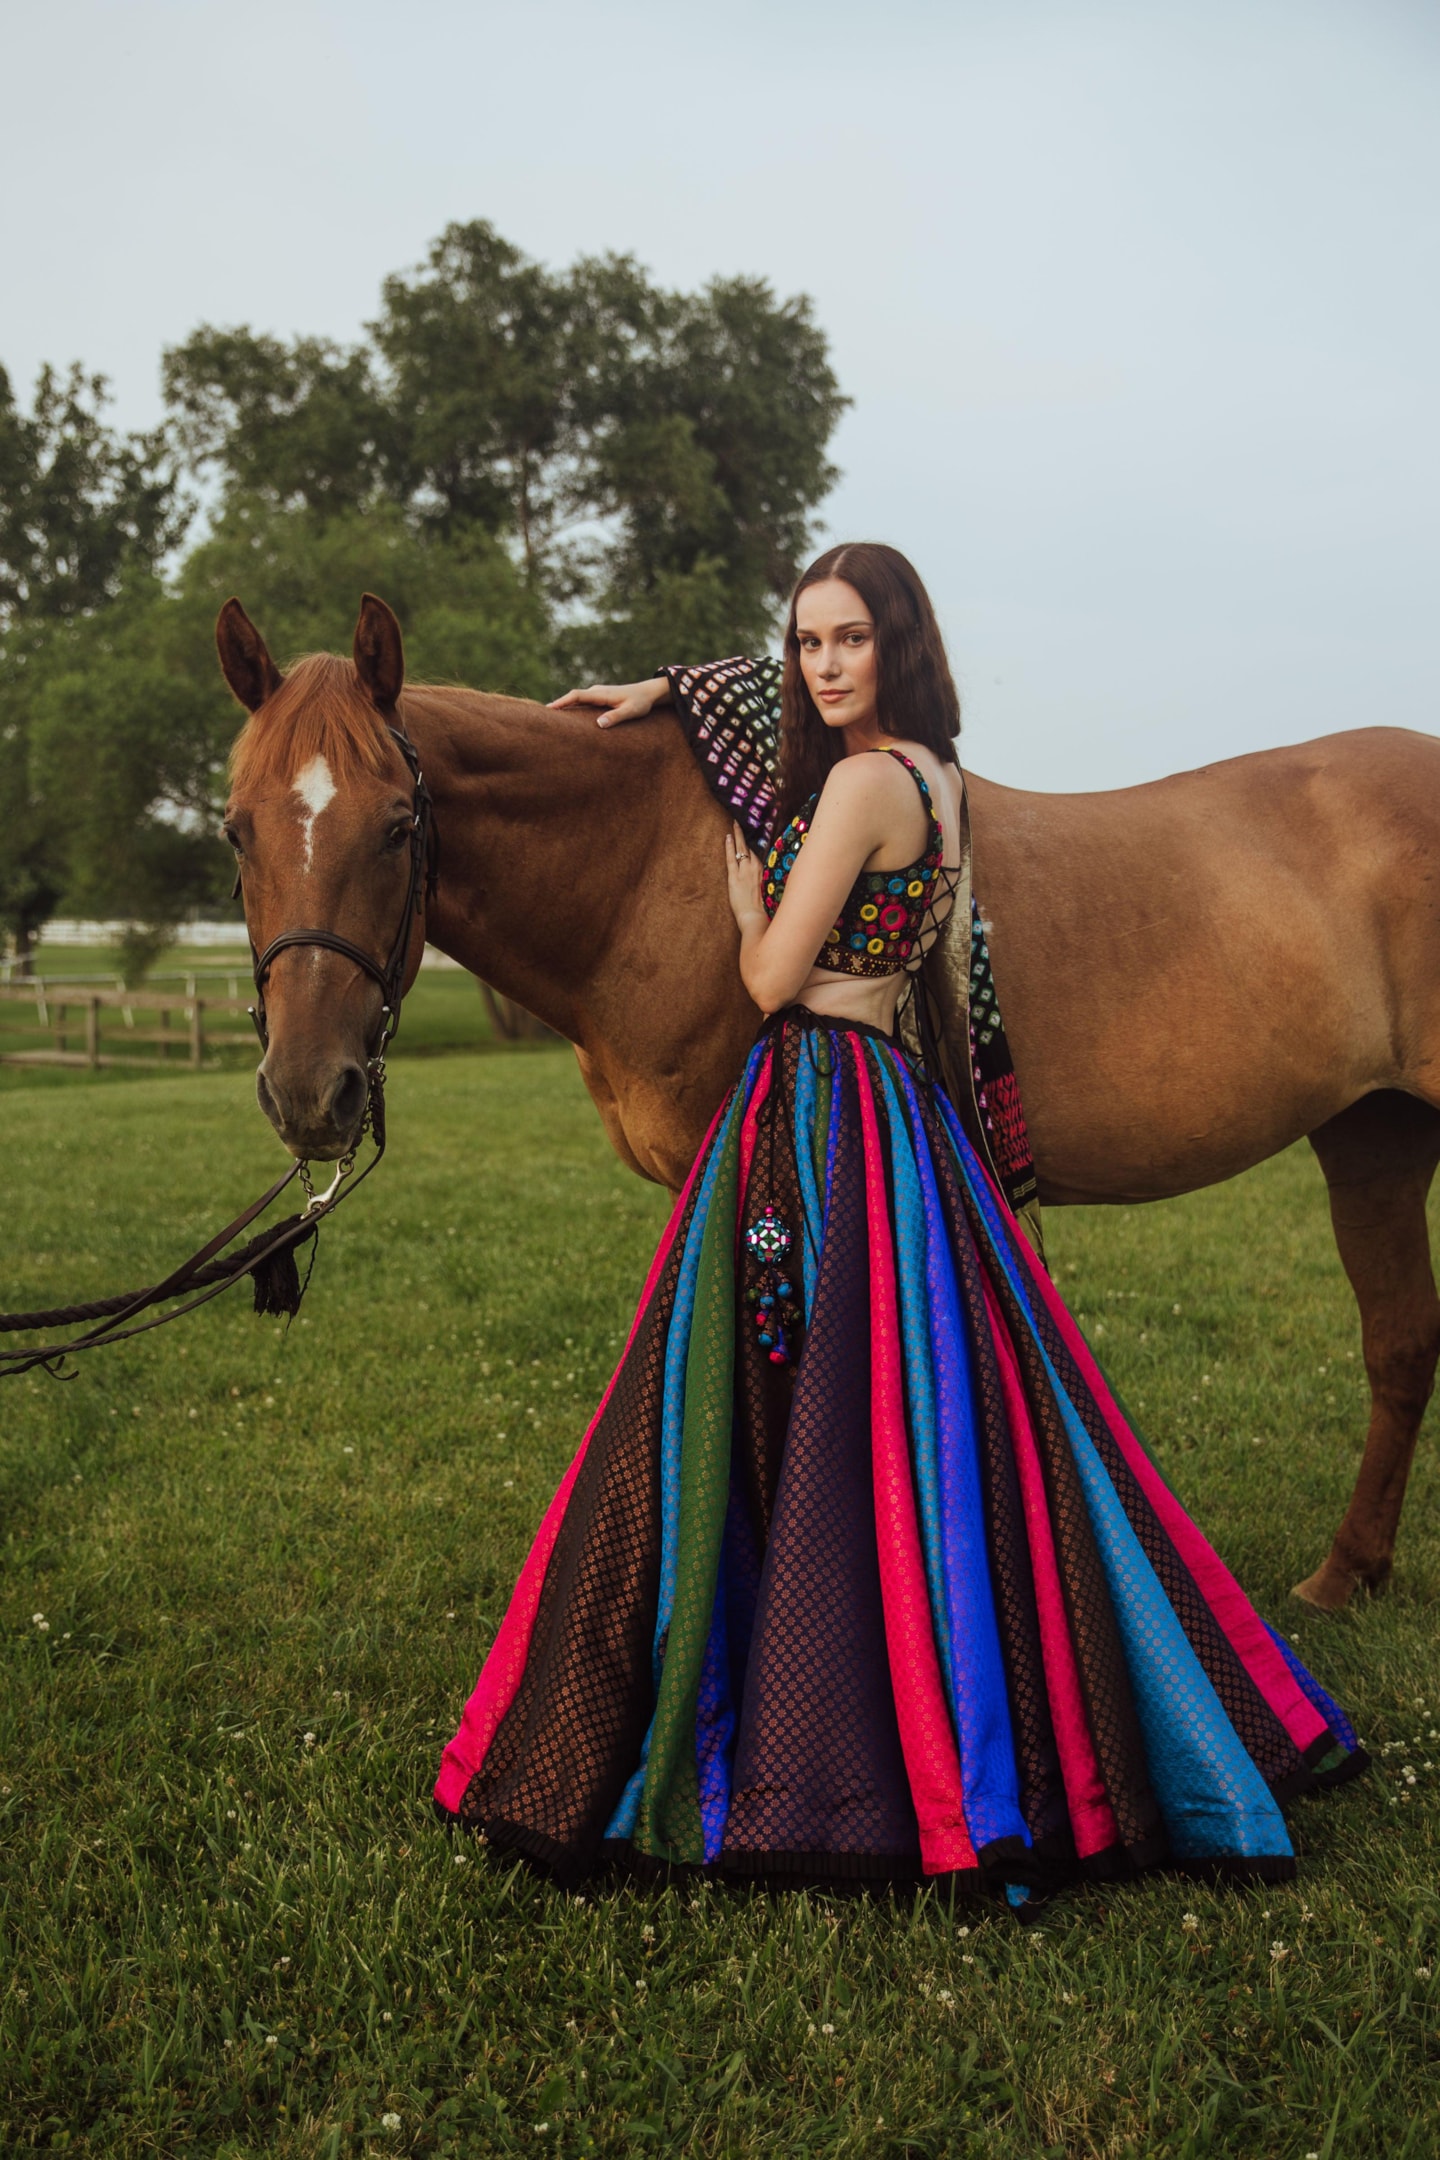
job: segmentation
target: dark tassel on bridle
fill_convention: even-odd
[[[296,1247],[300,1240],[285,1244],[259,1261],[252,1271],[255,1314],[291,1317],[298,1311],[302,1295],[302,1286],[295,1257]],[[274,1226],[266,1240],[299,1227],[303,1219],[297,1216]],[[314,1225],[307,1232],[307,1237],[314,1237]]]

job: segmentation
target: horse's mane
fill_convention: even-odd
[[[232,747],[229,772],[234,785],[289,784],[317,755],[325,759],[337,781],[363,771],[383,773],[389,751],[383,721],[362,689],[352,660],[317,652],[294,661],[276,692],[251,716]]]

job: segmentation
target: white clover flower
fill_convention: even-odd
[[[1270,1956],[1272,1963],[1277,1963],[1287,1955],[1287,1947],[1282,1941],[1276,1940],[1271,1943],[1270,1950]]]
[[[648,1923],[641,1926],[640,1934],[642,1942],[649,1943],[655,1941],[655,1927]]]
[[[835,2029],[833,2023],[827,2022],[822,2024],[821,2029],[822,2036],[833,2036]]]
[[[456,1854],[454,1857],[454,1864],[458,1866],[462,1866],[466,1864],[467,1856],[463,1854]]]
[[[953,2005],[954,1997],[950,1990],[942,1988],[936,1991],[935,2000],[946,2007]]]
[[[381,2116],[381,2128],[392,2132],[398,2130],[401,2126],[401,2118],[399,2114],[393,2111],[388,2111]]]
[[[1199,1917],[1192,1912],[1187,1912],[1182,1915],[1182,1928],[1188,1932],[1198,1931],[1200,1924]]]
[[[1061,2001],[1067,2005],[1073,2005],[1076,1999],[1074,1993],[1070,1991],[1062,1991],[1061,1996]]]
[[[292,1961],[290,1955],[282,1955],[278,1962],[281,1967],[288,1967]]]
[[[956,1931],[957,1939],[963,1939],[968,1937],[972,1931],[968,1926],[961,1926]]]
[[[45,1616],[42,1611],[38,1611],[32,1614],[32,1625],[39,1626],[45,1621]]]
[[[639,1977],[634,1984],[636,1994],[644,1994],[648,1992],[648,1983],[644,1977]]]
[[[274,2046],[278,2044],[278,2036],[273,2034],[267,2034],[265,2044],[268,2046]]]
[[[393,2014],[388,2010],[382,2013],[381,2021],[387,2023],[392,2022]]]
[[[1415,1977],[1424,1980],[1429,1980],[1432,1975],[1432,1967],[1428,1965],[1415,1967]]]
[[[965,1954],[962,1958],[961,1962],[966,1965],[974,1965],[975,1961],[973,1955]]]
[[[816,2028],[812,2021],[811,2023],[807,2023],[806,2034],[807,2038],[812,2038],[816,2036]]]
[[[303,1736],[303,1743],[307,1749],[311,1747],[316,1743],[317,1736],[314,1731],[306,1731]]]

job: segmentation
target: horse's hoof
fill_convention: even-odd
[[[1291,1595],[1320,1611],[1331,1612],[1343,1609],[1349,1601],[1354,1585],[1354,1577],[1328,1562],[1308,1578],[1293,1587]]]

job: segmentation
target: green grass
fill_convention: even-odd
[[[1440,1758],[1435,1611],[1440,1565],[1434,1451],[1422,1443],[1392,1596],[1323,1622],[1286,1596],[1324,1552],[1352,1478],[1364,1406],[1354,1316],[1328,1237],[1319,1175],[1301,1150],[1226,1188],[1154,1209],[1053,1215],[1052,1259],[1173,1482],[1258,1598],[1387,1752],[1368,1781],[1298,1808],[1299,1884],[1242,1896],[1160,1881],[1058,1900],[1041,1933],[936,1902],[593,1889],[582,1902],[447,1838],[429,1815],[429,1786],[537,1520],[609,1368],[663,1214],[663,1199],[615,1163],[564,1051],[401,1062],[392,1077],[390,1156],[325,1237],[305,1313],[287,1335],[232,1296],[176,1329],[88,1360],[75,1381],[0,1384],[0,2152],[137,2156],[586,2153],[1244,2156],[1431,2156],[1440,2034]],[[8,1093],[3,1308],[149,1281],[273,1175],[278,1152],[239,1073]]]

